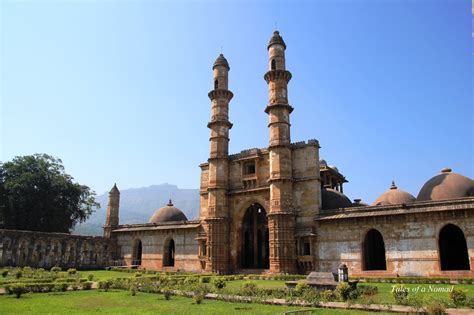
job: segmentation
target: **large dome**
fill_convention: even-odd
[[[390,205],[410,203],[415,201],[415,197],[409,193],[401,190],[398,190],[398,188],[392,180],[392,184],[389,190],[380,195],[373,204],[373,206],[386,205]]]
[[[321,188],[322,205],[322,209],[326,210],[327,209],[334,209],[350,207],[352,206],[352,203],[349,198],[342,193],[333,189],[329,188],[323,188],[322,190]]]
[[[417,201],[441,200],[467,197],[474,196],[474,182],[472,179],[456,173],[452,173],[450,168],[446,168],[441,171],[441,174],[436,175],[425,183],[421,189],[417,197]]]
[[[169,200],[169,202],[166,206],[159,209],[153,214],[149,221],[149,223],[158,223],[176,221],[187,221],[187,218],[183,212],[179,209],[173,206],[173,204],[171,200]]]

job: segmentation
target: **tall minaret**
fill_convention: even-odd
[[[119,225],[119,210],[120,196],[120,192],[115,183],[109,193],[109,199],[106,214],[106,222],[104,226],[104,237],[109,238],[111,237],[111,231]]]
[[[278,31],[275,31],[268,45],[269,59],[269,70],[264,77],[269,86],[269,102],[265,110],[269,117],[269,148],[270,170],[269,182],[270,186],[270,210],[268,214],[270,257],[270,271],[281,273],[291,273],[295,271],[296,267],[295,224],[295,216],[293,207],[292,172],[292,158],[290,134],[290,113],[294,110],[288,103],[287,86],[292,76],[285,66],[285,53],[286,45]]]
[[[206,264],[206,270],[218,273],[224,273],[228,271],[229,247],[229,213],[227,191],[228,193],[228,179],[229,175],[228,162],[228,154],[229,132],[232,126],[228,119],[229,103],[233,96],[232,92],[228,90],[228,71],[230,70],[229,63],[221,53],[214,63],[213,68],[214,89],[209,92],[208,95],[211,101],[211,119],[207,126],[211,130],[210,139],[209,173],[208,194],[208,215],[205,221],[205,228],[207,235],[207,239],[209,254],[209,258]]]

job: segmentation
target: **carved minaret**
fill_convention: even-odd
[[[104,237],[109,238],[111,237],[111,231],[119,225],[119,210],[120,196],[120,192],[115,183],[109,193],[109,200],[106,213],[106,222],[104,226]]]
[[[228,118],[229,103],[233,96],[232,92],[228,90],[228,72],[230,69],[229,65],[222,53],[214,63],[213,67],[214,89],[210,91],[208,95],[211,101],[211,119],[207,126],[211,130],[210,141],[209,172],[208,195],[208,215],[205,221],[205,227],[207,234],[207,240],[209,252],[206,268],[209,272],[223,273],[227,272],[228,268],[229,250],[229,215],[227,191],[228,191],[228,154],[229,132],[232,126]]]
[[[269,71],[265,74],[264,78],[269,86],[269,102],[265,110],[269,117],[269,140],[270,174],[269,178],[270,190],[270,210],[268,214],[270,257],[270,272],[289,273],[295,272],[296,266],[295,223],[295,217],[292,198],[292,158],[290,134],[290,114],[294,109],[288,104],[287,87],[292,75],[285,67],[285,52],[286,46],[278,31],[275,31],[268,45],[269,59]]]

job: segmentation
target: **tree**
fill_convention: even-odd
[[[17,156],[10,162],[0,163],[0,227],[3,223],[4,228],[11,229],[51,232],[69,232],[74,225],[85,221],[99,204],[95,202],[95,192],[90,190],[88,186],[73,182],[73,177],[65,173],[61,160],[45,154],[36,154],[25,156]]]

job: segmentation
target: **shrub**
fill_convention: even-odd
[[[404,305],[406,305],[408,301],[408,288],[407,288],[402,285],[396,285],[392,287],[392,295],[395,300],[397,304]]]
[[[198,278],[200,277],[193,276],[189,276],[191,277],[186,277],[184,280],[184,284],[193,284],[198,283],[200,279]]]
[[[78,271],[74,268],[69,268],[67,271],[68,274],[71,275],[75,275],[77,272]]]
[[[17,270],[15,273],[15,277],[18,279],[22,277],[22,271],[21,270]]]
[[[326,302],[331,302],[336,300],[337,298],[337,297],[333,290],[324,290],[323,292],[322,290],[321,296],[322,300]]]
[[[8,270],[2,270],[2,274],[1,272],[2,276],[3,278],[4,276],[4,278],[8,276]]]
[[[10,292],[14,294],[16,298],[20,298],[22,294],[28,293],[29,291],[24,284],[15,284],[10,287]]]
[[[141,277],[142,275],[142,273],[138,272],[137,271],[134,275],[135,278]]]
[[[194,300],[196,304],[201,304],[204,298],[204,293],[200,291],[196,292],[195,292],[193,296],[193,300]]]
[[[338,298],[343,301],[347,301],[349,298],[350,294],[352,290],[351,286],[347,283],[343,282],[338,284],[335,290],[335,293]]]
[[[88,274],[87,279],[88,281],[92,281],[94,277],[94,275],[92,274]]]
[[[73,291],[77,291],[78,289],[78,285],[77,284],[73,284],[72,283],[71,288]]]
[[[50,271],[56,273],[57,273],[61,271],[61,268],[57,266],[53,267],[52,267]]]
[[[67,291],[68,285],[67,283],[56,283],[53,288],[54,292],[62,292]]]
[[[170,300],[171,298],[172,293],[171,289],[167,288],[164,288],[162,291],[162,292],[164,296],[165,300]]]
[[[209,276],[203,276],[201,277],[200,278],[200,283],[209,283],[211,281],[211,277]]]
[[[466,291],[461,289],[453,288],[453,289],[449,294],[450,301],[457,307],[462,306],[467,304],[467,298]]]
[[[112,283],[110,282],[112,281],[107,280],[105,281],[99,281],[98,284],[98,288],[102,290],[107,291],[110,289]]]
[[[308,290],[310,288],[308,284],[305,282],[299,282],[296,286],[294,290],[295,295],[300,296],[302,296],[306,290]]]
[[[135,285],[131,285],[130,288],[130,292],[132,296],[135,296],[137,292],[137,286]]]
[[[91,290],[92,286],[92,282],[84,282],[82,285],[82,290]]]
[[[358,285],[357,288],[357,290],[359,290],[360,295],[371,296],[373,296],[377,294],[378,292],[378,287],[369,285]]]
[[[257,292],[257,285],[255,282],[251,281],[248,281],[244,283],[241,289],[241,291],[242,295],[247,296],[252,296],[256,294]]]
[[[426,312],[431,315],[442,315],[446,314],[446,308],[443,302],[439,300],[435,299],[430,299],[426,304]]]
[[[212,279],[212,282],[214,286],[217,290],[221,290],[222,289],[226,286],[226,282],[225,282],[224,278],[220,277],[216,277]]]

